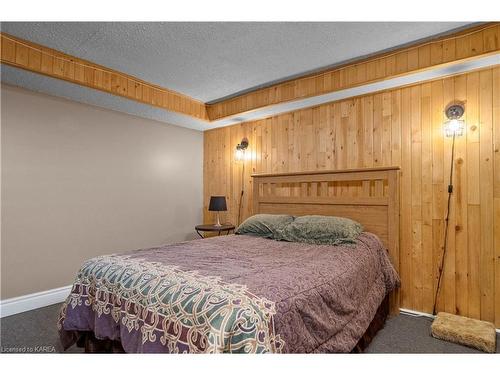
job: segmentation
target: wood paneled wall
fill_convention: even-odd
[[[1,45],[0,61],[12,66],[95,89],[168,110],[208,121],[207,111],[204,103],[177,92],[155,85],[118,71],[72,56],[63,53],[50,48],[3,33],[0,36]]]
[[[211,121],[233,115],[279,103],[310,97],[384,80],[449,63],[454,61],[468,59],[495,52],[500,49],[500,23],[489,23],[470,28],[457,33],[421,43],[414,44],[389,53],[384,53],[321,72],[301,77],[260,89],[212,104],[207,105],[208,114]]]
[[[465,102],[467,127],[466,135],[456,139],[455,170],[448,249],[443,284],[437,309],[494,322],[500,328],[500,66],[408,87],[323,105],[248,123],[206,131],[204,141],[204,218],[207,223],[215,219],[206,209],[210,195],[226,195],[228,199],[227,220],[236,224],[240,193],[243,186],[242,218],[249,217],[252,209],[252,186],[250,173],[305,171],[383,166],[401,166],[401,231],[400,272],[402,280],[401,303],[403,308],[431,313],[437,280],[437,271],[442,248],[451,152],[451,139],[443,137],[444,106],[456,100]],[[243,137],[248,137],[250,144],[245,162],[234,161],[234,149]]]

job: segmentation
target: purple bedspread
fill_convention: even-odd
[[[399,285],[399,278],[378,238],[370,233],[363,233],[355,245],[327,246],[285,242],[243,235],[231,235],[198,240],[91,259],[84,264],[78,274],[71,294],[62,308],[58,325],[63,346],[68,347],[75,343],[79,331],[93,331],[96,337],[121,341],[126,352],[279,352],[300,353],[323,352],[350,352],[365,332],[385,296]]]

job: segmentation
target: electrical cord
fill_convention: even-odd
[[[237,226],[239,226],[241,218],[241,212],[243,199],[244,193],[244,178],[245,164],[245,160],[243,160],[242,172],[241,179],[242,186],[241,191],[239,202],[238,213],[237,222]]]
[[[450,172],[450,176],[449,181],[448,190],[447,211],[445,221],[445,228],[443,248],[443,254],[441,260],[439,269],[438,282],[435,294],[433,308],[433,315],[436,315],[436,311],[437,301],[439,294],[444,266],[444,262],[446,254],[447,249],[448,235],[449,219],[451,204],[451,196],[453,192],[453,180],[454,158],[455,138],[455,134],[453,134],[452,145],[451,159]]]

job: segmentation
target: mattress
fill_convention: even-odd
[[[127,353],[305,353],[350,352],[365,332],[387,294],[399,285],[399,278],[390,262],[386,251],[377,236],[365,232],[360,235],[356,243],[337,246],[315,245],[279,241],[244,235],[231,235],[190,241],[159,247],[97,257],[86,261],[79,270],[71,292],[60,312],[58,326],[62,345],[67,348],[76,343],[82,334],[90,332],[98,339],[118,341]]]

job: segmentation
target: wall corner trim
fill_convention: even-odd
[[[12,315],[63,302],[69,296],[72,285],[68,285],[62,287],[25,295],[3,300],[0,301],[0,317],[3,318]]]

